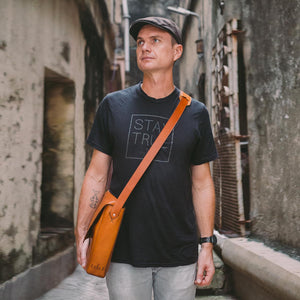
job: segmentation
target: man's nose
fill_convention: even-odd
[[[149,51],[147,52],[151,51],[151,47],[150,43],[145,41],[142,46],[142,51]]]

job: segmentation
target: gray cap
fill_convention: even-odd
[[[138,19],[132,23],[129,31],[132,37],[136,40],[139,32],[141,28],[145,25],[151,25],[157,27],[170,33],[175,39],[178,44],[182,44],[182,41],[181,32],[175,22],[166,18],[160,17],[145,17],[147,18],[142,18]]]

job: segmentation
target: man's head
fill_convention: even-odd
[[[172,70],[174,62],[182,56],[181,34],[179,29],[173,21],[159,17],[148,17],[146,18],[139,19],[132,23],[130,30],[130,33],[137,42],[137,62],[139,69],[143,72],[163,71]]]
[[[151,25],[153,26],[161,29],[168,32],[175,39],[176,43],[181,44],[182,44],[182,41],[181,32],[175,22],[166,18],[158,17],[145,17],[147,18],[142,18],[138,19],[131,24],[130,31],[131,36],[136,40],[137,40],[138,34],[142,27],[146,25]]]

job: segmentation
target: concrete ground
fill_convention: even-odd
[[[197,300],[236,300],[238,299],[231,296],[228,296],[220,295],[218,296],[198,296],[194,299]]]
[[[86,274],[84,270],[79,266],[78,266],[73,274],[72,274],[63,281],[55,288],[51,290],[42,296],[36,299],[37,300],[87,300],[94,299],[105,300],[109,300],[105,279],[99,278]],[[236,299],[229,296],[198,296],[194,299],[209,300],[231,300]]]
[[[86,300],[90,299],[109,300],[105,279],[100,278],[87,274],[82,267],[78,265],[74,273],[69,276],[64,280],[56,287],[37,299],[35,300],[72,300]]]

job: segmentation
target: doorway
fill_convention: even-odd
[[[73,209],[74,187],[74,109],[75,91],[74,82],[46,68],[45,70],[44,93],[44,124],[42,164],[43,162],[42,181],[41,229],[52,228],[73,228]]]

